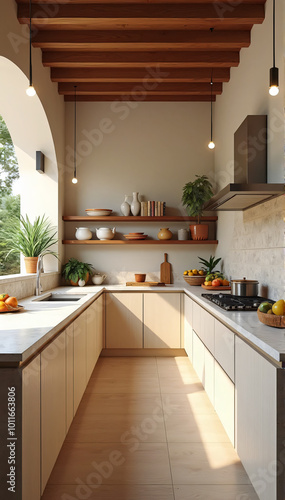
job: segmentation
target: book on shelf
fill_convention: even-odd
[[[150,217],[157,216],[163,216],[165,215],[166,207],[166,203],[162,201],[154,201],[150,200],[146,202],[141,202],[141,216],[152,216]]]

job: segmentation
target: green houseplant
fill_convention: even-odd
[[[56,238],[57,230],[54,226],[52,226],[48,218],[44,215],[36,217],[32,224],[27,214],[24,218],[21,214],[20,217],[14,217],[10,218],[9,233],[5,235],[1,234],[1,239],[5,238],[6,246],[8,250],[7,256],[14,253],[22,253],[24,256],[25,264],[27,273],[36,273],[37,263],[39,255],[51,254],[58,258],[57,252],[50,250],[53,245],[57,243],[58,239]]]
[[[74,258],[70,258],[68,262],[63,266],[62,272],[62,276],[73,285],[77,285],[79,280],[83,280],[86,284],[88,280],[91,273],[92,275],[93,266],[90,264],[81,262]]]
[[[200,218],[203,212],[203,208],[206,202],[210,200],[213,195],[212,186],[209,180],[206,175],[200,176],[196,175],[197,179],[191,182],[186,183],[183,188],[182,199],[181,197],[182,203],[186,208],[188,215],[193,217],[197,217],[197,224],[193,224],[189,226],[190,228],[191,236],[193,240],[206,240],[208,237],[208,225],[200,224]]]

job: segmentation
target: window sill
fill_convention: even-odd
[[[23,273],[24,274],[17,274],[4,276],[0,276],[0,283],[2,284],[6,283],[19,282],[19,281],[35,279],[36,275],[36,273],[31,274],[27,274]],[[60,273],[58,272],[42,272],[40,277],[44,279],[47,276],[53,276],[60,275]]]

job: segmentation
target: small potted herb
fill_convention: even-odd
[[[212,186],[209,180],[206,175],[200,176],[196,175],[197,179],[195,181],[186,183],[183,188],[182,203],[186,208],[188,215],[193,217],[197,217],[197,224],[193,224],[189,226],[191,234],[192,240],[204,240],[208,239],[208,225],[200,224],[200,218],[203,212],[203,208],[206,202],[210,200],[213,195]]]
[[[74,258],[70,258],[68,262],[63,266],[62,272],[62,276],[73,285],[78,285],[79,280],[84,281],[84,285],[88,282],[89,278],[92,273],[93,267],[91,264],[81,262]]]

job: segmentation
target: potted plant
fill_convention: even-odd
[[[196,175],[197,179],[192,182],[187,182],[183,188],[182,202],[186,209],[189,216],[197,217],[197,224],[193,224],[189,226],[191,234],[192,240],[204,240],[208,239],[208,225],[200,224],[200,218],[203,212],[203,208],[206,202],[210,200],[213,195],[212,186],[209,180],[206,175],[200,176]]]
[[[74,258],[70,258],[68,262],[63,266],[62,272],[62,276],[73,285],[78,285],[79,279],[85,282],[84,284],[88,282],[89,278],[92,273],[93,267],[91,264],[81,262]]]
[[[56,239],[57,229],[49,222],[48,218],[44,215],[36,217],[34,222],[32,223],[27,215],[25,217],[21,215],[18,217],[14,217],[10,219],[9,234],[1,235],[1,239],[5,238],[5,242],[9,251],[7,255],[20,252],[24,255],[24,259],[27,273],[36,273],[38,257],[41,255],[51,254],[58,258],[57,253],[49,249],[50,247],[57,243],[58,239]]]

